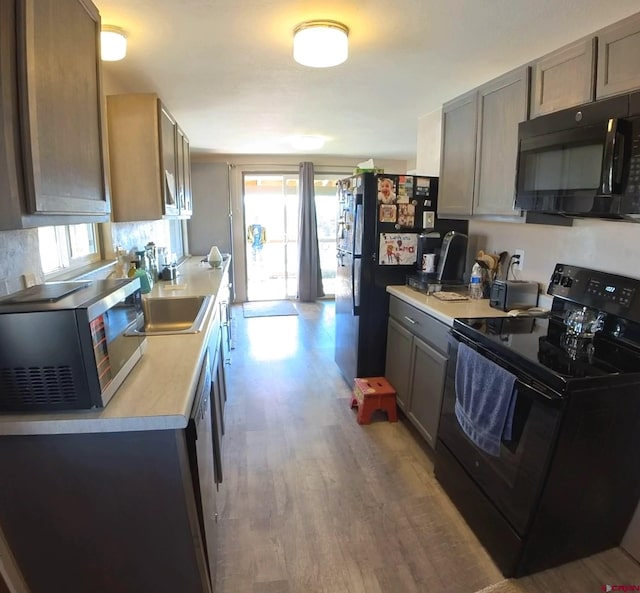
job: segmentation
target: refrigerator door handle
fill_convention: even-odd
[[[361,256],[354,256],[352,260],[351,271],[351,286],[352,308],[353,316],[360,316],[360,285],[359,280]],[[356,267],[358,268],[356,273]]]

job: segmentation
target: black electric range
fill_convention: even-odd
[[[523,317],[456,319],[453,323],[435,460],[435,475],[505,576],[521,576],[590,555],[619,544],[640,498],[640,474],[637,470],[640,449],[640,280],[562,264],[555,267],[547,292],[554,297],[547,318]],[[500,441],[498,454],[487,452],[465,432],[457,418],[456,368],[461,343],[516,377],[512,433]]]
[[[553,390],[561,395],[580,389],[614,385],[630,381],[640,383],[640,345],[631,338],[613,335],[611,328],[617,327],[617,322],[610,320],[609,329],[597,332],[592,338],[583,338],[585,345],[576,352],[567,345],[565,315],[573,309],[559,302],[547,318],[534,317],[498,318],[462,318],[454,320],[453,329],[473,343],[483,346],[489,352],[504,359],[505,362],[516,366],[520,375],[527,374],[542,385],[545,391]],[[627,327],[632,327],[633,323],[627,323]]]

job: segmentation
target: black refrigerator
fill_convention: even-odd
[[[438,184],[438,177],[363,173],[339,181],[337,185],[338,199],[337,244],[337,276],[335,300],[335,360],[345,380],[352,386],[355,377],[384,376],[389,298],[386,286],[405,284],[407,276],[415,273],[418,251],[418,236],[423,231],[440,232],[443,236],[450,230],[467,233],[467,221],[438,220],[436,216]]]

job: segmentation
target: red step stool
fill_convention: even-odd
[[[389,422],[397,422],[396,397],[396,391],[384,377],[371,377],[369,378],[356,378],[354,389],[351,401],[351,408],[358,407],[357,420],[359,424],[369,424],[371,421],[371,416],[374,411],[379,409],[386,411]]]

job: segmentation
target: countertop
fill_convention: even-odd
[[[488,299],[457,301],[443,301],[418,291],[405,285],[387,286],[387,292],[394,296],[441,321],[447,325],[452,326],[454,318],[503,317],[507,316],[506,312],[490,307]]]
[[[221,281],[230,264],[230,258],[226,258],[221,269],[213,269],[206,263],[201,263],[201,256],[193,256],[180,265],[178,278],[173,281],[157,281],[148,297],[197,296],[212,294],[217,296],[209,305],[203,331],[195,334],[147,336],[145,352],[105,408],[91,410],[34,414],[4,413],[0,415],[0,435],[59,434],[169,429],[181,429],[187,425],[199,378],[201,366],[215,313],[218,309]]]

